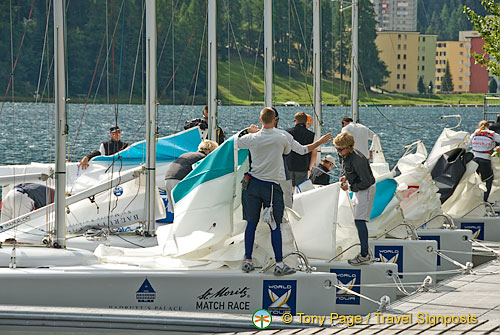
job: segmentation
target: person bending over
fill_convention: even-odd
[[[372,173],[368,159],[360,152],[354,148],[354,137],[347,132],[343,132],[334,138],[334,144],[337,149],[342,172],[342,176],[340,179],[342,190],[347,191],[349,188],[353,193],[352,201],[353,203],[355,225],[357,229],[361,247],[361,252],[355,258],[348,261],[351,265],[360,265],[369,263],[371,260],[368,248],[368,232],[366,222],[369,220],[370,216],[376,189],[375,184],[375,179]]]
[[[22,184],[18,184],[3,197],[3,202],[1,212],[1,223],[5,222],[45,206],[54,202],[54,189],[41,184],[31,183],[26,183]]]

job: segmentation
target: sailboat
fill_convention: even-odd
[[[224,264],[210,260],[217,256],[212,253],[223,252],[228,243],[226,229],[236,229],[231,223],[232,211],[225,214],[226,221],[210,222],[211,229],[209,234],[204,234],[201,229],[182,235],[188,228],[181,224],[182,214],[176,217],[177,222],[158,231],[159,247],[139,249],[99,247],[95,254],[82,250],[66,248],[65,202],[64,184],[58,179],[58,193],[56,206],[58,210],[55,242],[51,244],[52,248],[41,248],[1,247],[0,252],[3,266],[10,262],[10,268],[0,268],[0,284],[3,288],[0,297],[4,304],[39,306],[57,306],[98,307],[112,309],[134,309],[223,312],[252,314],[255,310],[266,308],[273,314],[304,312],[315,314],[335,311],[335,275],[330,273],[298,273],[282,279],[266,273],[243,274],[240,270],[215,270]],[[235,154],[234,138],[226,141],[216,152],[220,156],[205,160],[193,171],[191,176],[179,183],[177,192],[186,199],[199,196],[208,189],[207,184],[221,178],[231,181],[230,205],[236,206],[237,200],[231,195],[238,194],[238,182],[235,177],[243,171],[238,159],[223,164],[228,170],[208,170],[197,179],[193,176],[217,161],[220,166],[222,158],[244,156],[244,152]],[[155,20],[155,0],[146,0],[148,29],[147,68],[154,68],[156,51]],[[64,49],[64,13],[62,0],[54,0],[54,19],[56,36],[55,51]],[[57,68],[55,86],[59,100],[56,109],[60,114],[65,102],[61,97],[65,83],[63,58],[60,53],[56,58]],[[154,135],[147,138],[149,142],[147,169],[151,171],[146,174],[150,187],[154,185]],[[149,109],[150,114],[155,108],[155,80],[149,80]],[[272,297],[280,297],[287,293],[287,306],[274,307]],[[211,23],[215,28],[215,0],[210,0],[208,8]],[[142,262],[139,267],[128,261],[134,253]],[[65,172],[65,162],[61,159],[58,171],[62,176]],[[154,207],[149,207],[148,219],[154,222]],[[154,118],[149,118],[147,127],[154,130]],[[198,249],[189,245],[188,241],[198,241]],[[64,145],[60,145],[59,155],[64,158]],[[153,193],[149,193],[149,201],[153,200]],[[187,254],[191,251],[190,257],[178,257]],[[187,220],[192,225],[201,223]],[[107,256],[109,262],[102,262]],[[178,204],[182,209],[182,200]]]

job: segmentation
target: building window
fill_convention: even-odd
[[[422,49],[423,52],[425,52],[425,46],[423,46]]]
[[[463,77],[459,77],[458,80],[461,81],[463,80]]]
[[[406,54],[404,54],[403,57],[404,60],[406,60]]]
[[[463,68],[460,68],[459,71],[461,74],[463,72]]]
[[[423,42],[425,42],[425,37],[422,38]]]
[[[462,90],[462,85],[460,85],[458,86],[459,90]]]
[[[398,84],[396,85],[397,89],[400,89],[400,84]]]
[[[422,61],[425,61],[425,56],[422,56]]]
[[[401,34],[398,34],[398,40],[401,40]]]
[[[422,71],[426,70],[425,69],[425,66],[422,66]]]
[[[435,63],[436,64],[440,64],[438,62],[440,61],[436,60]]]
[[[462,56],[465,54],[461,51],[460,53],[459,51],[459,55]]]
[[[406,64],[403,64],[403,70],[406,70]]]
[[[407,40],[407,36],[408,35],[404,34],[404,40]]]
[[[399,60],[401,59],[401,55],[399,53],[397,56],[398,61]]]
[[[463,60],[460,60],[459,63],[461,66],[463,64]]]
[[[463,48],[463,43],[460,43],[459,46],[461,48]]]
[[[435,81],[439,81],[439,77],[435,77]]]
[[[403,46],[403,50],[406,50],[407,49],[407,45],[405,43]]]
[[[406,78],[406,74],[403,74],[402,76],[404,81]]]
[[[439,85],[437,85],[437,89],[440,90],[441,86]]]
[[[402,84],[402,88],[405,89],[406,89],[406,85],[404,84]]]
[[[397,74],[397,78],[399,81],[400,77],[400,74]]]
[[[399,50],[401,50],[401,46],[399,43],[397,46],[398,51]]]
[[[439,56],[439,54],[440,53],[436,52],[436,56]]]
[[[441,73],[441,69],[439,68],[437,69],[436,70],[437,73]]]
[[[397,69],[399,70],[401,66],[399,65],[401,64],[397,64]]]

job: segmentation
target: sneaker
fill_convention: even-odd
[[[297,271],[294,269],[289,267],[288,265],[284,264],[283,263],[283,267],[275,266],[274,273],[274,275],[279,276],[287,275],[295,273]]]
[[[248,273],[254,270],[254,266],[253,262],[249,262],[245,261],[242,266],[242,270],[247,273]]]
[[[348,260],[348,262],[349,264],[357,266],[358,265],[363,265],[368,264],[371,262],[371,258],[370,255],[365,256],[361,256],[361,254],[358,254],[355,258]]]

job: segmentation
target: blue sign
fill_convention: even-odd
[[[461,229],[468,229],[472,231],[473,233],[473,239],[484,240],[484,222],[471,222],[467,223],[465,222],[461,222]]]
[[[330,269],[330,273],[335,273],[337,278],[337,284],[345,287],[350,290],[359,294],[360,293],[361,275],[361,270],[345,269]],[[344,289],[337,288],[336,295],[336,304],[351,304],[360,305],[360,297],[351,293]]]
[[[269,311],[273,315],[282,315],[285,313],[296,314],[297,286],[296,280],[263,280],[263,308]]]
[[[136,298],[138,302],[142,302],[153,303],[156,298],[156,292],[155,292],[147,278],[146,278],[136,293]]]
[[[123,188],[120,186],[116,186],[113,191],[113,194],[118,197],[122,195],[123,193]]]
[[[440,250],[441,250],[440,243],[440,236],[436,235],[438,236],[430,235],[426,235],[428,236],[419,236],[421,240],[433,240],[437,241],[437,249]],[[439,255],[437,255],[437,265],[440,266],[441,264],[441,259]]]
[[[374,250],[375,256],[378,260],[380,262],[397,264],[399,274],[403,272],[403,246],[375,246]],[[399,275],[400,278],[403,278],[403,275]]]

